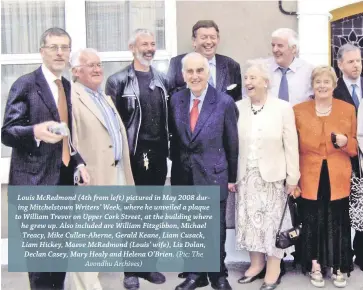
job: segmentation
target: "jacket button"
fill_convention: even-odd
[[[113,146],[111,145],[109,145],[109,148],[113,148]]]
[[[29,152],[29,156],[32,156],[31,152],[30,154]]]

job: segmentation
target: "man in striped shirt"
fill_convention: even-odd
[[[99,55],[96,50],[88,48],[73,53],[71,61],[73,80],[71,93],[72,105],[72,113],[73,123],[72,138],[74,145],[77,150],[83,157],[85,162],[89,168],[90,180],[90,185],[134,185],[134,181],[131,170],[128,145],[126,131],[121,119],[110,97],[105,95],[100,87],[103,80],[103,70]],[[98,277],[98,272],[87,273],[83,272],[78,272],[74,273],[70,273],[70,290],[102,290]]]

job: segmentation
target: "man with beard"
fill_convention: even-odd
[[[220,39],[218,25],[212,20],[200,20],[192,27],[192,44],[195,51],[201,54],[208,59],[211,73],[208,83],[220,92],[224,92],[231,96],[236,102],[242,98],[241,81],[241,74],[240,65],[230,57],[218,54],[216,52]],[[182,71],[182,65],[181,61],[186,54],[182,54],[172,58],[170,62],[169,69],[167,74],[170,87],[170,96],[186,87],[186,83],[183,78]]]
[[[130,153],[131,164],[135,185],[157,185],[161,186],[165,184],[167,169],[168,143],[168,123],[167,100],[166,78],[160,73],[151,67],[156,48],[154,34],[150,31],[146,29],[137,29],[133,34],[129,41],[129,49],[133,52],[134,59],[131,65],[109,77],[106,84],[106,95],[111,96],[126,128]],[[124,286],[127,289],[139,289],[139,284],[138,277],[144,278],[152,283],[160,284],[165,282],[165,278],[161,273],[155,272],[147,273],[125,273]]]
[[[363,84],[363,78],[361,77],[362,69],[362,61],[361,50],[355,45],[348,43],[339,48],[337,55],[339,69],[342,73],[342,77],[338,78],[337,86],[334,92],[334,97],[344,101],[353,105],[358,113],[359,106],[361,106],[360,110],[362,110]],[[355,258],[355,263],[363,272],[363,232],[356,230],[353,243],[353,247]],[[351,158],[353,173],[354,171],[355,176],[359,176],[359,165],[358,156]]]

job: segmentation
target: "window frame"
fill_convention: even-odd
[[[65,30],[72,36],[72,51],[75,51],[86,46],[86,0],[64,0],[65,4]],[[177,55],[177,38],[176,33],[177,29],[176,24],[176,0],[164,0],[165,14],[164,22],[165,28],[165,49],[156,51],[154,60],[170,60],[171,57]],[[41,57],[39,53],[31,53],[27,54],[0,54],[0,65],[33,64],[42,62]],[[102,52],[101,50],[100,54],[102,62],[118,62],[132,61],[133,57],[131,52],[127,51],[116,51]],[[0,163],[1,173],[0,177],[2,184],[8,184],[8,180],[10,167],[10,157],[1,157]],[[1,120],[1,126],[3,121]]]

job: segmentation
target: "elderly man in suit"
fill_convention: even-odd
[[[337,86],[333,93],[335,98],[342,100],[354,106],[357,113],[363,96],[363,78],[361,77],[362,69],[362,53],[360,49],[352,44],[348,43],[339,48],[337,55],[339,69],[342,73],[342,77],[338,78]],[[355,257],[356,255],[355,262],[363,271],[363,232],[356,231],[353,246]],[[358,156],[351,158],[353,171],[357,177],[359,173],[359,167]]]
[[[218,92],[225,92],[231,96],[236,102],[242,98],[241,83],[241,73],[240,66],[236,61],[229,57],[223,55],[215,54],[220,40],[219,29],[216,23],[212,20],[200,20],[192,27],[192,44],[195,51],[201,54],[208,59],[210,70],[209,84],[215,88]],[[186,54],[181,54],[171,59],[167,76],[168,78],[170,89],[170,95],[172,95],[176,92],[185,88],[186,86],[182,73],[182,65],[181,61]]]
[[[170,126],[172,135],[170,148],[172,162],[171,185],[220,185],[220,271],[215,273],[188,273],[186,280],[175,288],[178,290],[188,290],[208,285],[207,274],[214,289],[224,290],[231,289],[227,279],[227,270],[224,263],[226,255],[224,244],[226,239],[226,224],[225,215],[228,190],[234,191],[233,184],[236,180],[238,153],[238,142],[236,106],[232,98],[226,94],[219,92],[212,86],[208,84],[210,73],[207,59],[197,52],[193,52],[186,55],[182,61],[183,76],[188,85],[188,89],[181,90],[172,97],[170,105]]]
[[[1,135],[3,144],[12,148],[12,152],[10,168],[9,185],[73,185],[74,168],[79,167],[84,183],[89,184],[89,176],[84,166],[84,162],[79,154],[70,154],[71,149],[68,145],[69,136],[64,136],[51,133],[49,128],[62,122],[66,123],[72,134],[72,113],[70,95],[70,83],[61,75],[68,63],[71,47],[71,39],[68,33],[60,28],[50,28],[42,34],[40,41],[40,52],[43,63],[37,70],[21,77],[12,85],[5,110],[5,115]],[[65,272],[49,272],[45,273],[29,272],[30,288],[34,290],[55,289],[62,289],[65,276]]]
[[[90,48],[86,48],[78,51],[72,55],[71,61],[73,81],[71,88],[73,124],[72,134],[74,146],[82,156],[87,164],[91,179],[90,185],[100,185],[104,186],[121,185],[134,185],[131,169],[128,145],[126,131],[119,115],[110,97],[105,95],[100,87],[103,80],[103,70],[101,61],[97,51]],[[70,273],[70,289],[79,290],[101,290],[102,288],[99,281],[97,272],[85,273]]]

